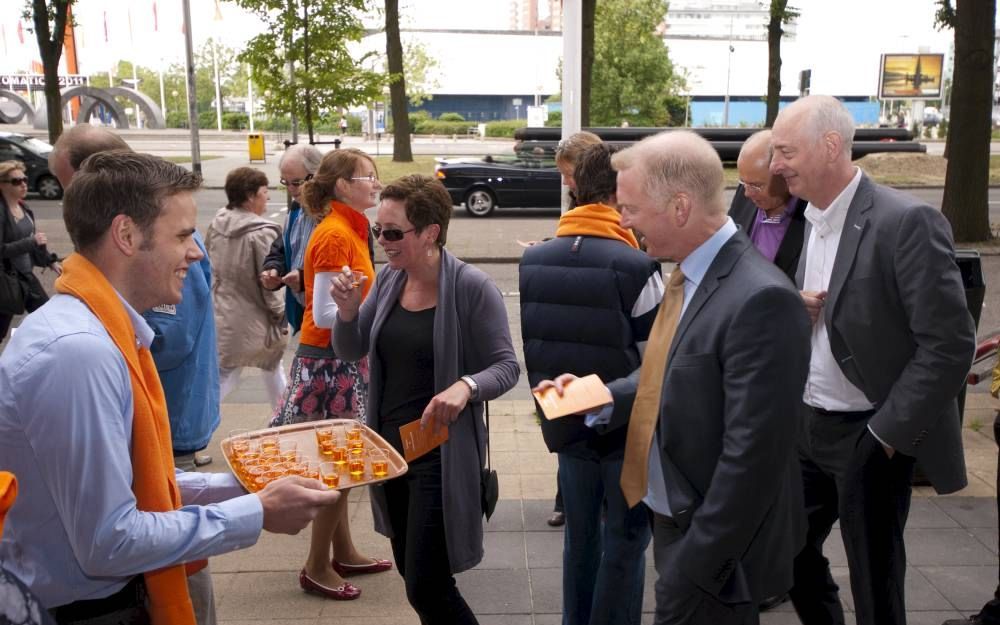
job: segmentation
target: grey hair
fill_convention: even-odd
[[[676,130],[653,135],[612,156],[612,167],[617,171],[633,168],[640,168],[644,174],[644,191],[650,198],[667,200],[676,193],[685,192],[710,215],[723,214],[727,211],[724,200],[724,177],[722,163],[717,152],[708,141],[693,132]]]
[[[290,160],[299,160],[308,174],[315,174],[319,167],[323,155],[315,146],[304,144],[296,144],[288,147],[283,153],[279,160],[278,165],[279,169]]]
[[[742,146],[738,157],[738,161],[746,159],[751,162],[755,167],[766,169],[769,167],[772,155],[772,150],[770,146],[771,130],[765,129],[756,132],[749,136],[744,142]]]
[[[826,133],[832,131],[837,133],[842,139],[842,149],[849,157],[852,150],[855,128],[855,122],[850,113],[841,101],[831,96],[825,95],[811,95],[793,104],[793,106],[801,102],[808,104],[807,122],[811,134],[817,141]]]

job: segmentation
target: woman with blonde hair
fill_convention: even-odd
[[[23,285],[30,287],[24,301],[26,312],[32,312],[49,299],[40,282],[33,272],[34,267],[52,268],[57,274],[61,274],[61,266],[55,255],[47,251],[47,236],[36,229],[33,214],[23,201],[27,193],[27,178],[24,164],[19,161],[12,160],[0,162],[0,263],[0,270],[16,272]],[[6,337],[13,315],[0,313],[0,342]]]
[[[375,164],[368,155],[358,149],[342,149],[326,153],[312,179],[303,184],[301,198],[305,212],[317,222],[306,249],[302,279],[305,286],[305,302],[300,343],[291,367],[291,381],[281,405],[271,420],[271,426],[334,418],[365,419],[369,379],[367,359],[349,363],[339,359],[331,346],[331,331],[336,315],[336,306],[330,293],[330,279],[346,265],[354,271],[365,294],[374,282],[374,272],[368,241],[369,222],[363,212],[376,204],[381,189]],[[390,561],[362,556],[353,543],[347,517],[347,497],[342,497],[337,503],[321,512],[313,523],[310,550],[298,580],[303,590],[337,600],[351,600],[360,596],[360,589],[342,578],[346,576],[387,571],[392,566]]]

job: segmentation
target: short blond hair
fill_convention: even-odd
[[[691,131],[666,131],[647,137],[638,143],[612,156],[612,167],[617,171],[636,168],[641,170],[644,175],[644,192],[651,198],[667,200],[677,193],[684,192],[710,215],[726,214],[724,198],[724,177],[722,163],[717,152],[707,140]]]
[[[10,160],[6,161],[0,162],[0,179],[5,179],[12,171],[19,171],[26,172],[26,168],[25,164],[17,160]]]

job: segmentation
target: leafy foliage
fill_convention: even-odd
[[[28,29],[35,34],[44,69],[45,83],[44,91],[46,100],[49,141],[54,144],[63,131],[62,117],[61,94],[57,79],[59,62],[62,55],[65,31],[69,18],[69,9],[75,0],[28,0],[22,12],[22,17],[31,21],[32,26]]]
[[[258,15],[267,24],[267,30],[249,41],[237,59],[249,64],[254,82],[263,90],[270,90],[271,96],[262,104],[270,115],[306,115],[307,93],[310,99],[313,112],[320,114],[371,100],[379,96],[386,76],[372,68],[378,65],[376,54],[371,52],[355,57],[350,50],[351,45],[360,41],[365,32],[359,16],[366,8],[366,0],[231,0],[241,7]]]
[[[618,126],[625,119],[633,126],[663,126],[683,121],[684,103],[678,95],[683,87],[683,78],[675,70],[661,35],[657,30],[664,20],[667,6],[662,0],[604,0],[597,3],[595,23],[594,56],[590,104],[590,121],[592,125]],[[672,100],[681,112],[680,119],[674,119],[670,112]]]

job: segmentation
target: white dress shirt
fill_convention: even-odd
[[[812,329],[809,373],[803,394],[803,400],[809,406],[831,411],[857,412],[869,410],[873,407],[863,393],[847,379],[840,368],[832,351],[825,318],[828,309],[824,306]],[[856,173],[850,182],[825,210],[817,208],[810,201],[803,215],[812,226],[805,251],[806,259],[803,287],[805,291],[827,291],[849,207],[854,197],[863,174],[856,167]]]

